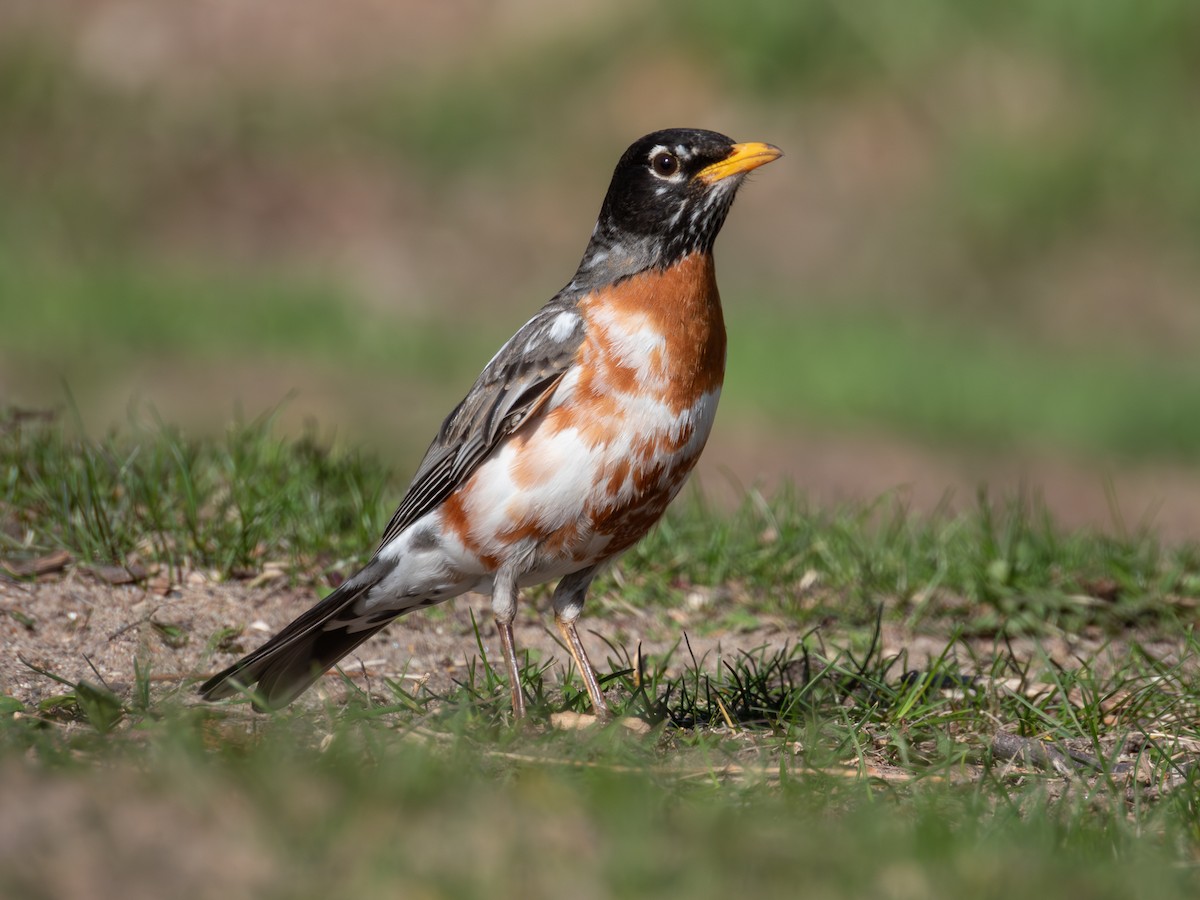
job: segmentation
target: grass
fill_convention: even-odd
[[[607,597],[652,609],[675,603],[690,585],[724,590],[714,609],[783,617],[796,638],[781,648],[747,647],[718,660],[691,656],[688,643],[649,659],[614,641],[600,667],[615,711],[650,727],[552,727],[558,713],[587,711],[578,680],[532,661],[522,671],[534,725],[519,729],[510,722],[506,686],[483,654],[453,688],[436,692],[389,680],[365,690],[346,678],[347,702],[258,716],[239,705],[196,706],[186,685],[160,680],[140,661],[128,690],[116,694],[100,678],[62,684],[44,668],[45,690],[36,705],[0,697],[0,772],[12,797],[31,790],[40,801],[21,803],[26,852],[0,862],[0,889],[21,896],[64,896],[70,871],[96,883],[144,884],[194,895],[322,896],[334,890],[369,897],[406,893],[452,897],[792,894],[798,885],[819,896],[1010,896],[1016,891],[1096,897],[1191,897],[1197,888],[1200,685],[1192,612],[1177,597],[1196,595],[1196,561],[1185,549],[1159,548],[1150,534],[1110,538],[1061,532],[1027,503],[988,504],[957,520],[921,522],[887,506],[822,514],[785,495],[770,502],[754,496],[734,514],[708,510],[698,499],[683,505],[596,590],[600,619]],[[388,473],[370,458],[273,435],[270,418],[234,425],[221,440],[194,440],[159,422],[94,441],[57,422],[8,414],[0,431],[1,515],[7,560],[66,547],[75,557],[233,570],[285,558],[298,578],[317,579],[362,557],[388,509],[379,496]],[[1037,649],[1015,649],[1014,635],[1055,636],[1080,628],[1107,630],[1110,649],[1064,669]],[[883,652],[877,628],[899,622],[942,642],[926,663]],[[224,863],[188,880],[185,847]],[[55,804],[87,809],[85,830]],[[54,854],[63,845],[74,847],[70,867]]]
[[[768,319],[741,311],[730,314],[730,370],[723,402],[736,409],[766,409],[780,422],[795,416],[833,428],[873,428],[930,441],[998,450],[1054,447],[1085,455],[1114,456],[1129,459],[1194,459],[1200,450],[1200,427],[1178,412],[1200,402],[1200,376],[1192,364],[1163,355],[1097,341],[1084,348],[1056,349],[1004,328],[989,329],[966,320],[914,321],[877,313],[795,314],[782,320],[778,314]]]
[[[135,421],[133,440],[113,433],[101,441],[69,432],[56,422],[10,412],[0,424],[0,469],[4,486],[0,501],[5,520],[0,552],[12,558],[65,549],[85,560],[117,564],[162,563],[173,569],[215,569],[227,577],[241,569],[260,567],[264,561],[284,559],[295,570],[316,570],[365,553],[381,530],[381,494],[388,477],[378,462],[350,454],[334,456],[312,435],[286,441],[271,436],[271,416],[231,426],[222,441],[198,439],[160,421]]]
[[[763,314],[741,304],[730,312],[730,371],[722,407],[727,415],[767,411],[779,421],[823,428],[871,427],[925,441],[995,449],[1055,448],[1086,456],[1187,461],[1200,453],[1200,425],[1177,410],[1200,406],[1200,378],[1188,360],[1095,342],[1068,351],[1040,345],[1006,329],[987,329],[969,321],[901,322],[873,312]],[[125,382],[132,360],[189,360],[198,368],[224,364],[316,367],[378,393],[380,380],[412,386],[429,408],[450,408],[465,391],[481,365],[517,323],[489,316],[467,334],[440,319],[382,321],[356,314],[336,287],[312,282],[120,267],[82,272],[22,269],[0,266],[0,295],[37,295],[41,302],[14,309],[0,340],[8,364],[27,381],[64,379],[80,388],[85,403]],[[389,413],[393,429],[433,431],[437,422],[417,422]]]
[[[652,535],[627,554],[602,584],[635,605],[663,607],[676,602],[680,586],[718,587],[736,596],[741,614],[781,614],[798,620],[833,613],[858,624],[869,622],[880,597],[909,616],[956,615],[970,608],[969,626],[982,633],[999,627],[1036,630],[1048,623],[1072,629],[1097,620],[1118,628],[1127,621],[1175,622],[1179,599],[1200,593],[1200,558],[1191,547],[1161,547],[1148,530],[1121,534],[1061,533],[1033,498],[992,498],[981,492],[974,513],[955,517],[916,518],[884,497],[872,507],[819,510],[787,493],[768,500],[753,493],[734,514],[710,509],[698,493],[680,503]],[[196,569],[229,578],[272,561],[307,581],[342,576],[366,561],[403,488],[377,459],[323,444],[314,430],[298,438],[279,437],[273,431],[273,414],[232,424],[220,440],[192,436],[155,418],[133,420],[129,430],[94,439],[50,415],[8,411],[0,421],[0,554],[15,562],[64,549],[82,561],[121,565],[162,565],[172,572]],[[1091,602],[1097,592],[1112,600],[1108,605]]]
[[[804,643],[774,654],[748,653],[713,673],[694,662],[670,679],[650,662],[637,684],[627,673],[610,693],[619,710],[655,724],[646,735],[615,726],[580,731],[548,729],[536,703],[534,729],[514,729],[507,721],[505,686],[483,669],[447,697],[359,694],[348,706],[249,718],[237,708],[186,707],[178,690],[152,691],[144,673],[129,701],[84,685],[37,710],[8,710],[0,722],[0,755],[35,761],[43,779],[68,779],[77,789],[102,795],[99,771],[131,793],[124,802],[172,810],[174,838],[206,847],[213,839],[187,822],[218,817],[261,862],[279,896],[318,896],[335,886],[369,898],[403,890],[439,896],[552,896],[568,890],[609,895],[725,896],[731,890],[783,895],[799,884],[823,896],[1010,896],[1014,889],[1094,897],[1188,897],[1196,889],[1198,689],[1194,667],[1165,666],[1136,651],[1116,671],[1034,674],[1029,665],[1001,654],[968,679],[946,653],[925,671],[905,673],[880,653],[824,655]],[[1024,747],[1062,749],[1087,762],[1068,776],[1000,756],[995,734],[1025,736]],[[36,872],[36,855],[6,870],[10,890],[59,883],[59,873]],[[538,669],[525,669],[526,692],[558,706],[568,697]],[[89,824],[93,839],[114,840],[115,810],[101,805]],[[121,875],[135,883],[154,876],[133,865]]]

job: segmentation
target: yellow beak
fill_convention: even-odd
[[[727,157],[702,169],[696,177],[711,184],[733,175],[747,172],[772,161],[783,155],[779,148],[771,144],[758,142],[736,143]]]

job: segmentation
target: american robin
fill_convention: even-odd
[[[710,434],[723,381],[727,342],[711,251],[745,174],[780,157],[781,150],[766,143],[736,143],[724,135],[704,130],[673,129],[654,132],[634,142],[619,160],[581,263],[572,279],[498,350],[461,403],[445,419],[367,565],[255,651],[201,685],[204,699],[220,699],[257,685],[257,701],[274,708],[291,702],[331,666],[398,616],[471,591],[490,592],[516,718],[526,712],[515,657],[512,627],[520,588],[559,579],[552,601],[558,626],[599,716],[609,712],[600,685],[576,629],[586,592],[599,569],[645,536],[683,486]]]

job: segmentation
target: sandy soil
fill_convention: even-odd
[[[316,600],[311,590],[283,585],[252,587],[245,583],[207,583],[197,574],[164,595],[146,586],[109,584],[81,569],[35,582],[0,581],[0,610],[18,615],[0,616],[0,637],[7,651],[0,658],[0,682],[5,692],[27,703],[64,692],[67,688],[31,670],[22,659],[69,680],[103,681],[122,696],[132,690],[135,659],[150,665],[154,680],[165,688],[214,673],[266,639]],[[486,598],[470,595],[428,613],[416,613],[397,622],[342,663],[352,678],[371,689],[385,691],[382,678],[402,678],[441,693],[465,676],[478,654],[471,616],[474,611],[494,665],[500,658]],[[656,613],[640,613],[609,598],[600,598],[592,606],[606,611],[591,623],[596,632],[633,651],[640,640],[646,653],[663,653],[675,644],[690,622],[682,610],[673,618]],[[552,613],[527,602],[516,623],[518,645],[539,659],[556,659],[560,673],[569,657],[550,632]],[[797,637],[778,624],[767,622],[749,633],[723,638],[688,632],[697,655],[710,654],[709,667],[716,667],[718,654],[740,647],[777,646]],[[604,644],[595,635],[586,638],[595,661],[602,669],[615,667]],[[244,628],[243,632],[214,653],[208,646],[210,637],[226,628]],[[320,683],[318,692],[336,698],[345,692],[341,679],[331,675]]]
[[[144,585],[112,585],[83,568],[71,568],[34,582],[0,581],[0,691],[30,705],[70,689],[30,668],[27,662],[69,681],[101,681],[122,697],[132,693],[135,661],[149,667],[158,690],[171,690],[214,673],[266,639],[315,601],[313,591],[284,584],[208,583],[197,572],[177,586],[150,578]],[[669,652],[685,635],[704,669],[714,672],[730,654],[777,649],[798,640],[807,628],[767,617],[735,632],[714,630],[713,623],[736,600],[681,597],[677,608],[639,611],[614,596],[592,597],[583,630],[593,661],[602,673],[625,666],[605,641],[634,654],[639,644],[648,659]],[[498,669],[500,657],[486,598],[469,595],[429,612],[404,617],[342,662],[343,668],[358,685],[386,697],[384,678],[403,679],[413,688],[445,692],[479,659],[471,615],[479,621],[485,651]],[[1077,668],[1082,659],[1101,666],[1105,656],[1119,662],[1121,646],[1100,633],[1015,641],[1010,647],[1023,661]],[[547,597],[523,605],[516,624],[517,644],[536,660],[554,660],[553,678],[561,677],[570,658],[553,633]],[[881,637],[885,656],[903,655],[895,674],[919,668],[944,650],[949,637],[935,631],[917,633],[889,624]],[[987,666],[998,649],[987,639],[957,645],[953,654],[965,673]],[[327,676],[301,702],[343,699],[348,689],[336,674]],[[831,652],[847,642],[833,621],[820,632]],[[1139,635],[1145,646],[1165,660],[1173,658],[1177,647]],[[669,659],[666,674],[677,674],[691,662],[682,647]],[[229,628],[244,629],[217,649],[209,647],[213,636]]]

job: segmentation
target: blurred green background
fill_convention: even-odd
[[[782,145],[788,155],[745,187],[717,248],[730,337],[729,380],[703,480],[707,488],[789,480],[821,501],[874,497],[896,487],[917,507],[971,494],[977,481],[1034,487],[1068,523],[1150,522],[1176,537],[1200,537],[1200,362],[1200,5],[1193,0],[908,0],[603,3],[421,3],[378,0],[164,3],[159,0],[11,0],[0,7],[0,403],[60,407],[70,390],[88,428],[101,430],[146,407],[195,429],[218,428],[240,409],[253,416],[283,401],[282,428],[313,422],[345,444],[375,447],[407,474],[439,422],[499,344],[572,275],[619,152],[646,130],[688,124]]]

